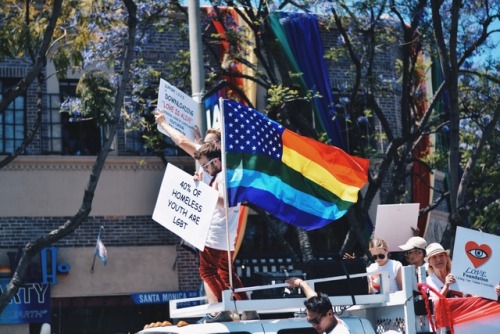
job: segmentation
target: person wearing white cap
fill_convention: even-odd
[[[450,289],[450,285],[456,282],[455,276],[451,272],[451,259],[449,255],[449,250],[445,250],[439,243],[432,243],[427,246],[426,251],[427,255],[424,260],[428,263],[428,269],[429,275],[426,279],[427,284],[440,292],[440,294],[446,297],[464,297],[463,293],[456,291]],[[432,292],[430,292],[431,298],[437,298],[437,296]]]
[[[405,251],[405,256],[407,261],[409,265],[413,265],[417,268],[426,264],[424,260],[426,253],[427,242],[424,238],[416,236],[409,238],[407,242],[403,245],[398,246],[401,250]]]

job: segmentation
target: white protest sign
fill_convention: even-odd
[[[218,191],[201,181],[194,181],[193,176],[185,172],[172,164],[168,164],[164,176],[154,211],[152,218],[159,223],[174,233],[200,250],[204,249],[210,223],[215,210],[218,198]]]
[[[495,235],[482,232],[461,227],[457,227],[454,246],[452,268],[451,272],[454,274],[457,282],[452,288],[459,291],[495,300],[497,299],[497,295],[495,291],[495,286],[500,283],[500,237]]]
[[[418,219],[419,203],[409,203],[405,204],[397,204],[377,205],[376,221],[374,233],[375,237],[380,238],[386,241],[390,252],[402,251],[398,246],[405,244],[408,239],[413,236],[412,226],[416,230]]]
[[[166,122],[175,129],[184,135],[193,142],[195,141],[195,133],[194,128],[196,123],[195,114],[197,108],[197,104],[195,100],[174,86],[170,85],[167,81],[160,79],[158,98],[158,108],[165,116]],[[159,125],[158,128],[159,131],[167,135]]]

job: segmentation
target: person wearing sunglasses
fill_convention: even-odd
[[[324,293],[318,292],[311,288],[307,282],[298,277],[291,277],[286,280],[286,282],[291,288],[299,287],[305,295],[306,299],[304,302],[306,309],[307,320],[318,333],[323,334],[351,334],[350,330],[346,323],[335,315],[331,302],[328,295]]]
[[[220,149],[221,145],[221,133],[220,129],[210,128],[206,131],[204,138],[202,138],[197,125],[194,129],[195,135],[195,141],[190,140],[183,134],[168,124],[163,113],[157,109],[154,113],[155,121],[164,131],[172,141],[189,155],[194,158],[195,152],[205,143],[215,143]],[[210,179],[206,173],[204,173],[204,169],[200,168],[197,172],[204,182],[209,183]]]
[[[212,127],[207,130],[202,140],[198,129],[195,125],[195,141],[192,141],[180,132],[168,124],[163,113],[157,109],[154,114],[156,123],[161,127],[177,146],[181,148],[192,157],[199,161],[200,167],[195,173],[195,180],[202,181],[212,186],[217,186],[216,177],[219,173],[221,169],[220,151],[221,147],[221,131]],[[231,239],[236,233],[239,215],[239,206],[228,209],[228,213]],[[230,317],[224,312],[217,315],[210,314],[199,320],[203,322],[230,321]],[[197,159],[196,155],[206,144],[212,144],[214,152],[218,150],[218,153],[214,153],[213,157],[209,159],[201,158],[199,154]],[[212,290],[204,279],[204,287],[210,302],[217,302],[218,289],[212,294]],[[248,320],[258,318],[258,314],[253,311],[243,311],[242,318]],[[235,287],[242,282],[238,279],[232,278],[235,283]],[[216,220],[220,221],[224,215],[219,214]],[[247,298],[246,294],[240,294],[240,298]],[[217,225],[214,225],[213,229],[208,231],[215,230]],[[225,217],[224,219],[224,232],[225,234]],[[213,234],[208,234],[217,236],[217,232]],[[217,246],[218,241],[214,241]],[[226,239],[224,233],[224,242]],[[229,287],[224,286],[224,289]]]
[[[180,132],[168,124],[163,113],[158,110],[154,113],[155,121],[165,132],[172,140],[175,144],[181,148],[188,154],[192,157],[194,157],[194,153],[200,148],[202,144],[209,142],[214,142],[220,149],[221,145],[221,131],[218,129],[211,128],[206,131],[205,137],[201,141],[201,135],[199,131],[198,127],[195,126],[195,141],[192,141]]]
[[[427,246],[427,242],[424,238],[417,236],[409,238],[405,244],[398,247],[405,252],[405,258],[409,265],[413,265],[417,268],[424,266],[427,270],[427,265],[423,258],[427,255],[425,250]]]
[[[203,144],[194,154],[194,157],[199,163],[205,172],[213,178],[209,185],[218,191],[218,201],[210,225],[204,250],[200,254],[200,262],[199,266],[200,276],[202,278],[209,303],[216,303],[222,301],[222,290],[231,289],[229,269],[233,264],[228,261],[228,248],[231,252],[231,258],[235,249],[234,241],[228,245],[228,239],[226,235],[226,218],[224,206],[224,173],[222,173],[221,148],[212,142]],[[232,321],[231,315],[229,311],[225,311],[215,314],[208,314],[197,322],[204,323]],[[237,217],[238,207],[228,207],[229,221],[229,240],[235,241],[237,228],[237,220],[230,217]],[[231,276],[234,289],[242,288],[243,284],[232,267]],[[234,294],[235,299],[241,300],[245,300],[249,299],[245,292]],[[257,314],[251,311],[247,315],[243,314],[246,319],[254,318],[258,318]],[[195,174],[195,181],[201,181],[198,174]]]
[[[370,293],[378,293],[380,290],[380,272],[387,272],[389,277],[389,288],[391,292],[402,290],[402,263],[396,260],[389,259],[388,254],[389,256],[388,247],[386,241],[380,238],[373,238],[369,244],[369,250],[371,254],[373,263],[367,268],[367,273],[370,274],[369,279],[369,287]]]

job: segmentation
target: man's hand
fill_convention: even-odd
[[[297,287],[301,289],[304,294],[305,294],[306,298],[310,298],[314,296],[317,296],[317,294],[306,281],[298,277],[289,277],[285,282],[290,285],[289,286],[293,288]]]
[[[162,125],[166,124],[166,120],[165,119],[164,114],[157,109],[154,113],[155,118],[155,122],[160,125]]]
[[[194,138],[196,143],[203,144],[203,137],[202,139],[200,131],[197,125],[195,125],[194,128]]]
[[[203,176],[202,173],[198,172],[195,172],[193,176],[193,180],[196,181],[201,181],[203,180]]]
[[[290,277],[285,281],[291,288],[300,287],[300,285],[304,280],[298,277]]]

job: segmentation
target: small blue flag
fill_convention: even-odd
[[[100,234],[101,234],[100,232],[97,238],[96,249],[96,251],[95,249],[96,254],[100,259],[103,263],[105,266],[107,263],[107,251],[102,241],[101,242]]]

